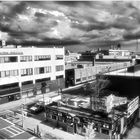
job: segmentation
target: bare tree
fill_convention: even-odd
[[[100,101],[101,95],[103,95],[106,89],[106,88],[110,83],[110,82],[104,75],[100,74],[95,77],[97,77],[95,82],[91,83],[91,88],[92,92],[90,96],[90,99],[91,109],[96,110],[96,103],[98,99]]]
[[[101,94],[102,95],[107,86],[111,83],[110,82],[104,75],[100,74],[101,75],[97,75],[96,82],[95,82],[91,84],[91,88],[93,92],[92,91],[93,94],[91,95],[99,98]]]

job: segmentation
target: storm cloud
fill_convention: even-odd
[[[7,42],[11,43],[27,45],[50,45],[54,44],[59,45],[68,45],[83,44],[101,46],[107,45],[115,42],[135,40],[140,38],[140,26],[139,28],[140,20],[140,1],[106,1],[45,1],[21,1],[17,2],[7,1],[8,2],[2,1],[0,4],[0,24],[1,38],[6,40]]]

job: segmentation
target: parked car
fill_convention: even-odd
[[[29,108],[29,111],[32,113],[37,114],[35,113],[40,113],[44,111],[44,103],[40,101],[36,103],[36,104]]]

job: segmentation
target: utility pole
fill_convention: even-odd
[[[46,83],[42,83],[41,86],[41,91],[43,95],[43,104],[45,113],[44,114],[45,119],[46,117],[45,118],[46,115],[46,111],[45,102],[45,98],[44,94],[46,93]]]
[[[22,127],[24,127],[24,115],[23,111],[24,105],[23,101],[22,90],[20,86],[19,85],[20,89],[20,99],[22,103],[21,104],[21,112],[22,118],[21,119],[22,123]],[[15,76],[15,77],[18,81],[20,84],[20,82],[19,78]]]

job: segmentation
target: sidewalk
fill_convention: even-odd
[[[47,134],[53,136],[51,137],[55,137],[55,139],[61,139],[72,140],[70,139],[76,140],[80,140],[86,138],[83,136],[75,134],[71,134],[62,130],[55,128],[49,126],[42,123],[40,122],[42,121],[32,118],[28,118],[24,120],[24,128],[25,130],[29,129],[33,130],[37,130],[37,124],[39,127],[39,129],[41,133],[41,135],[43,139],[47,139]],[[46,137],[45,135],[46,133]]]

